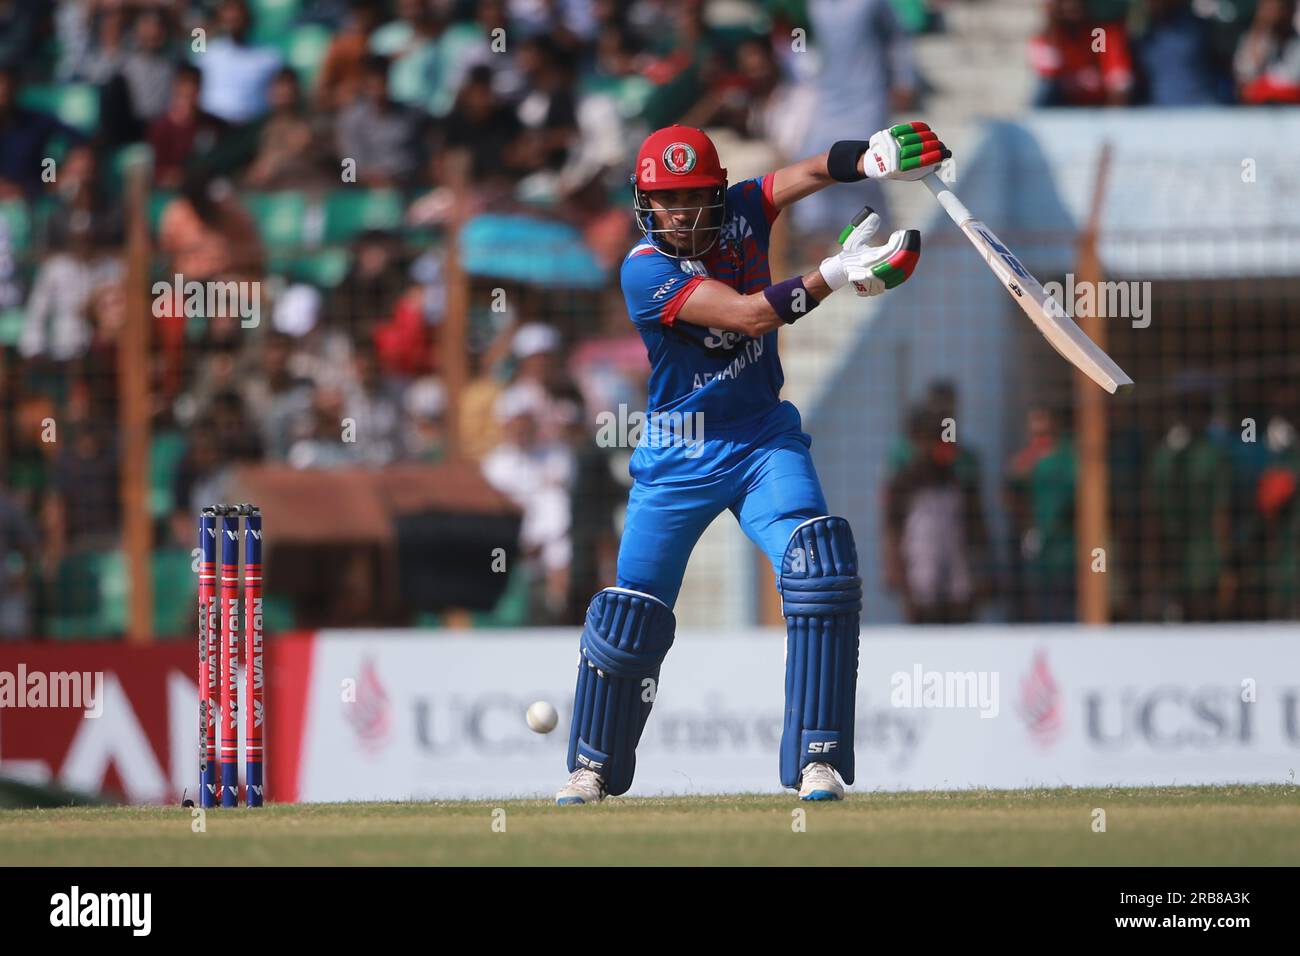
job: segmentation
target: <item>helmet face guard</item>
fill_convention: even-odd
[[[634,212],[640,231],[657,249],[669,257],[683,259],[696,259],[704,255],[717,243],[725,215],[726,181],[714,187],[714,201],[701,206],[669,207],[651,205],[652,193],[641,189],[632,176]],[[655,212],[664,212],[670,215],[681,211],[695,214],[691,225],[679,228],[673,226],[661,227],[655,225]],[[674,245],[667,237],[679,231],[690,235],[689,247],[684,249]]]

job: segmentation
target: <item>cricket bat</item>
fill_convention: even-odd
[[[984,223],[976,219],[936,172],[922,179],[948,215],[976,248],[989,267],[1046,339],[1060,355],[1111,394],[1133,386],[1133,381],[1111,358],[1076,325],[1063,308]]]

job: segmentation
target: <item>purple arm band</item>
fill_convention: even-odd
[[[763,294],[781,320],[787,324],[792,324],[799,318],[817,306],[820,302],[805,288],[802,276],[797,276],[764,288]]]

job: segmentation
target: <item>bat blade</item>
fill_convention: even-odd
[[[1060,355],[1111,394],[1133,385],[1133,381],[1069,316],[1061,305],[1043,289],[1038,281],[1000,239],[983,223],[975,219],[941,180],[932,174],[923,180],[951,218],[961,229],[995,275],[1050,344]]]

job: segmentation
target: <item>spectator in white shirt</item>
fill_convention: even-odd
[[[26,358],[42,357],[60,362],[83,357],[91,344],[93,330],[89,318],[89,308],[96,291],[118,280],[122,272],[120,261],[96,247],[93,240],[91,216],[83,211],[74,211],[68,219],[66,236],[58,237],[60,247],[42,261],[27,302],[25,321],[18,345],[20,353]]]
[[[193,61],[203,74],[200,104],[204,111],[230,123],[241,124],[260,118],[268,109],[268,90],[272,79],[283,64],[279,53],[273,49],[252,46],[247,39],[250,23],[250,14],[245,0],[223,0],[218,11],[218,24],[224,35],[209,40],[205,50],[194,54]]]
[[[524,514],[520,538],[525,557],[540,571],[542,598],[549,618],[563,613],[567,587],[567,575],[572,556],[570,536],[571,508],[569,489],[574,475],[574,454],[565,443],[541,439],[538,429],[538,418],[542,411],[538,390],[528,384],[508,388],[497,401],[494,411],[504,430],[505,440],[484,457],[482,468],[486,481],[521,508]]]

